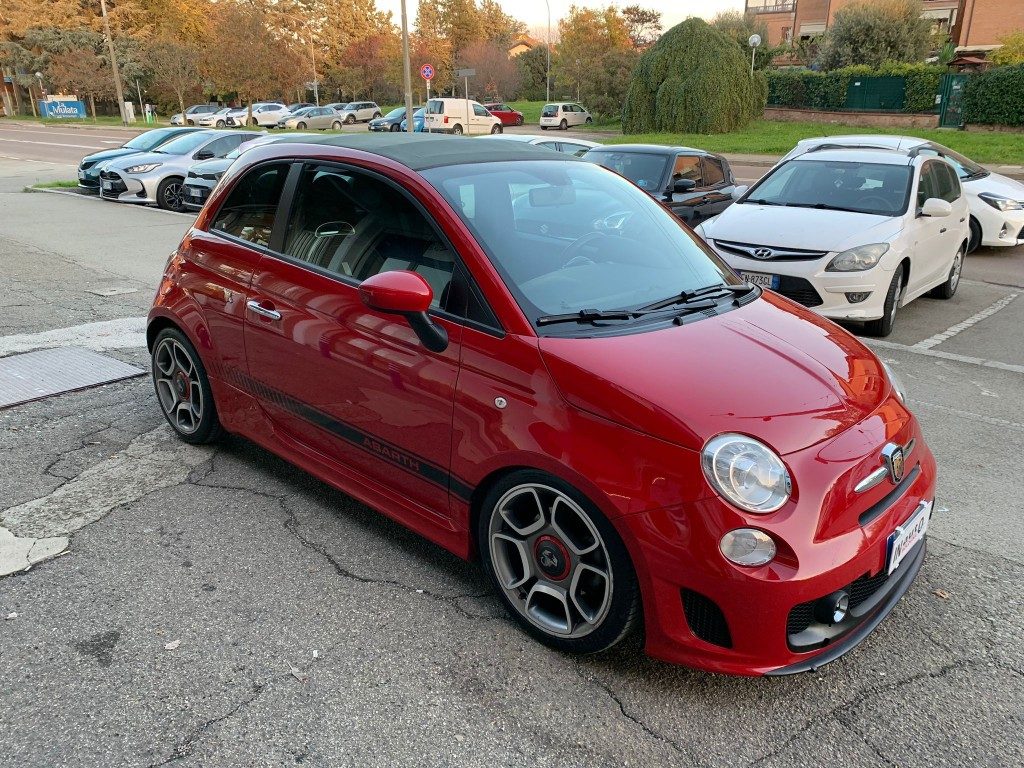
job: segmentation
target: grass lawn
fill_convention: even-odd
[[[799,140],[811,137],[850,134],[892,134],[916,136],[935,141],[959,152],[978,162],[998,164],[1024,164],[1024,133],[978,132],[900,128],[886,129],[828,123],[804,122],[776,122],[761,120],[752,123],[742,131],[725,134],[674,134],[610,135],[604,139],[605,143],[627,143],[678,144],[723,153],[781,155],[792,149]]]
[[[33,185],[32,185],[34,189],[54,189],[77,188],[79,183],[75,180],[56,180],[58,181],[43,182]]]

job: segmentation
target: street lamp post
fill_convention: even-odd
[[[413,133],[415,129],[413,117],[413,108],[410,61],[409,39],[407,15],[406,0],[401,0],[402,53],[403,57],[403,81],[407,128],[407,132]]]
[[[125,107],[122,85],[108,20],[105,0],[100,0],[104,32],[109,53],[115,88],[115,92],[118,103],[122,124],[127,125],[127,117]]]
[[[550,0],[545,0],[547,11],[547,39],[546,44],[547,54],[546,77],[546,101],[550,101],[551,97],[550,90],[551,49],[551,21]]]

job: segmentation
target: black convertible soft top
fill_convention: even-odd
[[[287,143],[297,143],[318,146],[336,146],[380,155],[417,171],[435,167],[476,163],[534,160],[577,162],[577,158],[568,153],[553,152],[549,149],[523,143],[495,140],[485,137],[476,138],[424,133],[372,133],[364,134],[337,134],[320,137],[300,136],[283,138],[269,146],[275,146]]]

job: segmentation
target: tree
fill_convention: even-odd
[[[1012,65],[1020,64],[1024,63],[1024,30],[1020,30],[1011,33],[1000,39],[1001,47],[996,50],[991,54],[990,59],[993,63],[999,66]]]
[[[489,100],[511,100],[517,96],[521,85],[521,76],[517,63],[509,58],[506,45],[491,41],[482,41],[469,46],[462,54],[462,61],[465,66],[477,70],[473,82],[473,88],[478,98]]]
[[[48,68],[48,79],[56,88],[65,93],[88,96],[93,117],[96,118],[95,98],[113,98],[114,90],[110,72],[101,59],[90,49],[77,49],[54,55]]]
[[[931,23],[922,17],[922,0],[861,0],[843,8],[836,13],[831,27],[825,36],[820,58],[821,67],[827,70],[858,64],[877,68],[887,62],[916,62],[924,59],[931,47]]]
[[[547,50],[545,46],[538,45],[513,59],[519,70],[521,85],[520,91],[522,98],[533,100],[541,100],[546,98]]]
[[[766,69],[771,66],[772,60],[779,53],[779,49],[768,45],[768,32],[767,25],[753,14],[747,14],[737,11],[726,11],[718,14],[710,21],[711,26],[717,29],[736,42],[749,62],[750,55],[749,38],[755,34],[761,37],[762,43],[755,51],[755,69]]]
[[[719,133],[738,129],[763,112],[767,97],[767,84],[763,72],[750,73],[748,61],[734,41],[699,18],[691,18],[672,28],[644,53],[633,73],[623,113],[623,133],[671,132],[676,133]]]
[[[461,61],[460,56],[463,50],[473,43],[485,39],[483,21],[481,14],[474,0],[438,0],[438,12],[440,27],[444,37],[449,40],[455,61]]]
[[[525,33],[525,25],[517,19],[505,13],[502,8],[496,0],[481,0],[479,11],[483,36],[488,41],[493,42],[505,49],[506,53],[514,40]]]
[[[146,54],[147,61],[154,74],[153,87],[158,97],[176,100],[180,111],[184,113],[186,97],[198,96],[200,92],[199,53],[195,48],[177,42],[169,38],[163,38],[150,45]]]
[[[646,9],[638,5],[624,7],[621,12],[627,26],[629,36],[635,49],[643,51],[656,41],[660,35],[662,30],[661,13],[650,9]]]
[[[603,9],[590,9],[573,6],[559,24],[560,42],[552,66],[556,84],[584,103],[594,114],[607,117],[618,117],[629,83],[629,72],[639,56],[634,48],[625,19],[613,5]],[[611,75],[627,69],[627,75],[620,79]]]

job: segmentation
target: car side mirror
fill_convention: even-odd
[[[928,198],[921,207],[920,215],[926,217],[934,217],[938,218],[947,217],[952,214],[952,207],[950,203],[944,200],[937,198]]]
[[[695,180],[690,179],[676,179],[672,186],[672,193],[675,194],[687,193],[695,189],[697,185]]]
[[[731,196],[734,200],[738,199],[748,191],[749,187],[748,185],[741,185],[734,187]]]
[[[359,297],[368,308],[384,313],[403,315],[426,348],[434,352],[442,352],[448,347],[448,336],[444,328],[433,322],[428,314],[433,297],[433,290],[424,278],[415,272],[404,270],[395,270],[380,273],[364,280],[359,287]]]
[[[199,160],[205,160],[214,158],[214,153],[207,149],[203,149],[205,150],[201,150],[194,155],[194,159]]]

